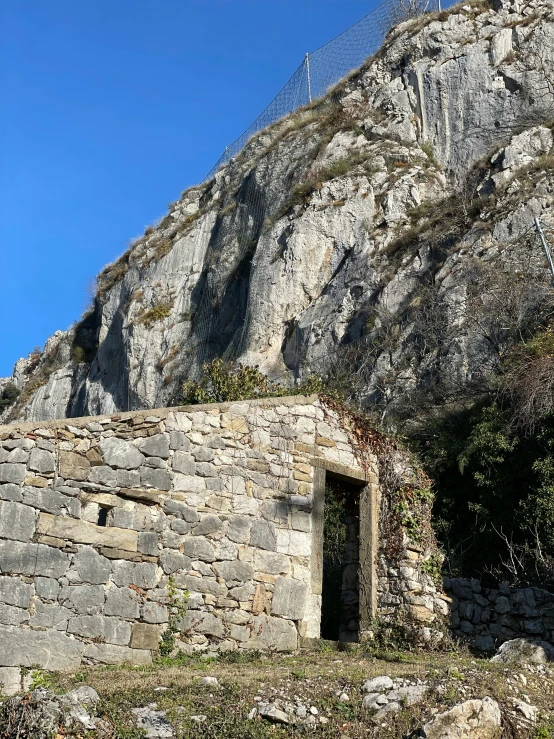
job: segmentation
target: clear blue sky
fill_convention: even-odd
[[[0,377],[9,375],[16,360],[42,344],[56,329],[67,329],[81,314],[90,300],[87,290],[103,265],[117,257],[146,226],[161,216],[186,187],[201,180],[225,148],[253,121],[299,64],[305,52],[317,48],[374,8],[375,0],[71,0],[1,0],[0,5]]]

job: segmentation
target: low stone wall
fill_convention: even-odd
[[[521,637],[536,640],[543,640],[554,644],[554,594],[538,588],[512,588],[502,583],[496,588],[485,588],[476,580],[456,578],[445,578],[444,588],[451,598],[451,626],[454,633],[483,651],[493,651],[505,641]]]
[[[365,631],[384,606],[390,610],[390,583],[404,606],[427,592],[431,595],[425,622],[434,619],[434,585],[417,568],[423,554],[404,546],[392,560],[379,555],[379,510],[381,505],[377,458],[370,452],[362,456],[353,441],[354,431],[340,414],[313,396],[136,412],[109,416],[0,427],[0,668],[38,665],[47,669],[74,669],[82,662],[149,662],[168,624],[172,590],[189,593],[186,616],[178,623],[182,649],[296,649],[300,638],[320,636],[325,479],[328,474],[360,485],[359,559],[360,582],[346,569],[347,592],[359,590],[359,623],[350,620],[343,628],[351,635]]]

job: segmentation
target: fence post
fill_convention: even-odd
[[[311,75],[310,68],[309,53],[306,53],[305,57],[305,61],[307,73],[308,95],[308,99],[310,104],[312,102],[311,85]]]

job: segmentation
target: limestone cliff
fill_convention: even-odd
[[[545,268],[539,247],[529,243],[535,214],[549,224],[552,200],[551,120],[554,116],[554,3],[546,0],[497,0],[493,7],[480,0],[404,23],[390,33],[382,49],[323,98],[260,133],[211,180],[185,192],[162,221],[150,229],[119,259],[99,274],[94,305],[75,326],[50,338],[42,354],[17,362],[12,380],[22,391],[18,401],[2,417],[38,420],[162,406],[176,402],[182,380],[198,375],[203,362],[217,355],[260,366],[265,373],[291,382],[309,372],[348,372],[358,402],[377,408],[383,417],[409,413],[414,397],[453,399],[484,377],[513,338],[505,325],[523,300],[526,314],[540,309]]]

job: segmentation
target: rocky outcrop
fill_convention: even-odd
[[[429,739],[499,739],[502,735],[501,713],[499,704],[488,696],[481,700],[477,699],[464,702],[437,716],[424,726],[424,735]]]
[[[521,269],[534,216],[541,215],[548,225],[553,191],[549,180],[552,133],[545,123],[553,117],[551,87],[554,76],[554,7],[549,0],[500,0],[491,7],[480,1],[408,22],[395,29],[375,57],[328,96],[256,135],[213,179],[185,192],[163,219],[99,276],[94,305],[69,332],[54,334],[43,351],[17,363],[12,380],[22,393],[3,418],[48,419],[172,405],[184,379],[197,376],[204,361],[217,355],[259,365],[269,376],[290,382],[310,372],[330,372],[338,361],[347,362],[352,392],[360,403],[377,408],[382,417],[411,414],[415,397],[451,399],[490,374],[501,351],[511,340],[509,316],[490,313],[491,292],[500,278],[511,284]],[[525,276],[540,283],[545,269],[539,249]],[[529,312],[541,303],[541,290],[534,282],[525,292]]]

